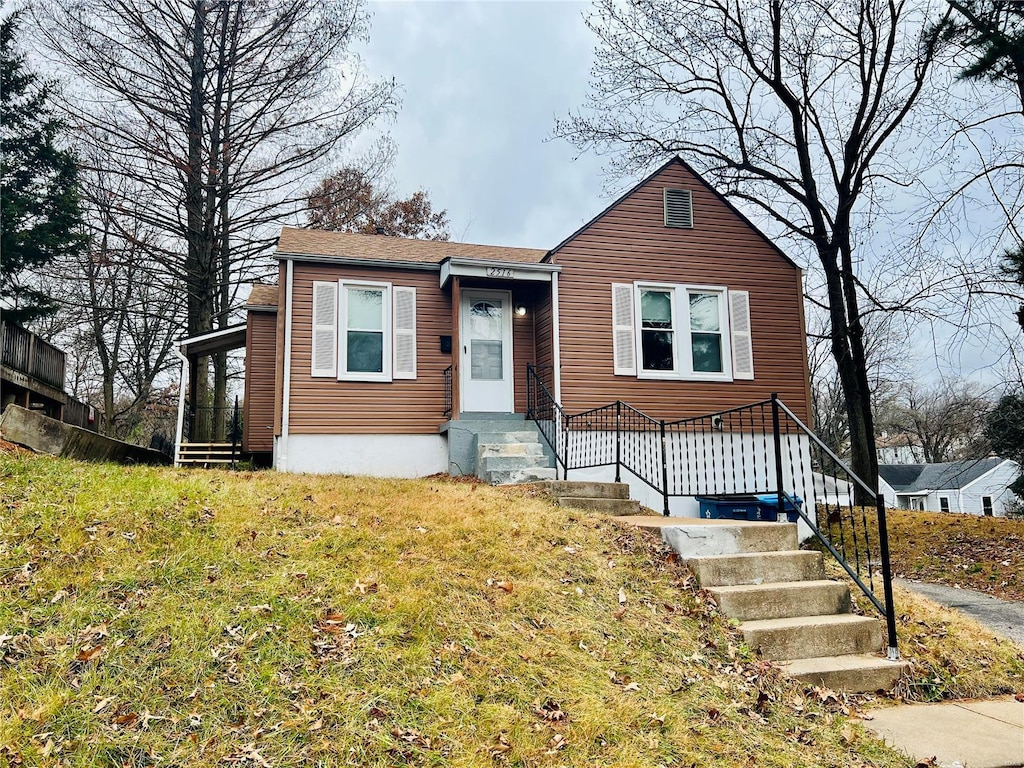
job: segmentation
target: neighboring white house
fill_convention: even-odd
[[[880,488],[885,497],[887,506],[922,511],[948,512],[1003,517],[1016,498],[1008,487],[1021,473],[1020,466],[1013,460],[991,457],[985,459],[929,464],[883,464],[879,466]]]
[[[876,448],[879,464],[894,464],[905,465],[920,462],[923,458],[923,450],[916,438],[903,433],[897,434],[890,434],[883,431],[876,439]]]

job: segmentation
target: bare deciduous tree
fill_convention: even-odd
[[[901,183],[905,174],[890,152],[925,86],[937,43],[928,30],[928,8],[901,0],[798,0],[749,3],[742,0],[641,0],[629,3],[601,0],[589,22],[599,41],[588,111],[559,123],[555,132],[582,146],[615,152],[626,167],[649,166],[669,153],[680,153],[713,179],[724,193],[746,203],[814,253],[823,271],[831,348],[847,412],[854,471],[871,482],[878,475],[856,249],[860,240],[858,215],[868,212],[875,195],[890,182]]]
[[[98,384],[87,394],[103,411],[103,433],[125,438],[139,420],[158,385],[158,379],[174,362],[173,349],[181,327],[168,320],[180,316],[184,301],[154,254],[160,233],[126,211],[145,206],[152,201],[137,196],[138,191],[118,174],[92,170],[82,175],[83,208],[90,226],[90,248],[79,257],[61,260],[51,265],[51,280],[60,308],[52,331],[71,356],[76,378],[91,375]]]
[[[125,186],[150,193],[151,206],[132,206],[133,195],[126,195],[124,212],[159,233],[150,250],[184,298],[184,328],[191,335],[228,325],[238,281],[265,268],[259,260],[273,241],[272,224],[293,219],[305,208],[307,178],[326,164],[347,137],[393,107],[394,83],[362,81],[348,47],[366,31],[360,0],[171,0],[45,0],[36,7],[37,33],[45,47],[80,85],[69,88],[63,105],[70,121],[80,129],[82,139],[102,160],[96,169],[118,175]],[[215,399],[223,401],[227,370],[224,358],[215,361]]]
[[[984,436],[985,416],[992,408],[992,403],[981,391],[978,384],[963,380],[949,380],[930,385],[909,381],[903,384],[894,395],[878,408],[877,427],[880,432],[899,439],[899,444],[905,446],[916,462],[935,463],[966,459],[983,458],[990,449]]]

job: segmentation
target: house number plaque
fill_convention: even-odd
[[[488,267],[486,273],[488,277],[514,278],[514,270],[509,268],[492,267]]]

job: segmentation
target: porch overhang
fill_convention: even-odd
[[[440,267],[440,285],[443,290],[448,284],[452,277],[489,279],[493,280],[539,282],[552,283],[552,275],[561,271],[561,265],[544,263],[510,262],[459,257],[449,257],[442,261]]]
[[[192,337],[179,339],[179,349],[181,354],[188,358],[199,357],[241,348],[246,345],[247,331],[247,325],[243,323]]]

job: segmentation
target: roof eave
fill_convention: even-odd
[[[358,266],[421,271],[440,271],[440,263],[436,262],[416,261],[404,261],[331,255],[311,254],[278,251],[274,256],[280,261],[287,261],[325,263]]]

